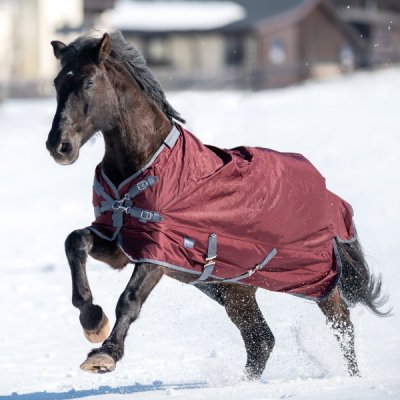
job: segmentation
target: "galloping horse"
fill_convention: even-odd
[[[119,32],[97,38],[83,36],[68,45],[58,41],[52,42],[54,53],[62,67],[54,82],[57,93],[57,108],[46,145],[57,164],[70,165],[78,159],[80,149],[96,132],[101,131],[105,142],[105,155],[95,174],[93,203],[97,220],[89,227],[72,232],[66,239],[65,248],[72,275],[72,304],[80,310],[80,322],[87,340],[103,345],[90,352],[81,369],[95,373],[111,372],[124,354],[124,341],[130,326],[138,317],[143,304],[163,275],[191,284],[221,304],[240,331],[247,352],[246,379],[259,379],[274,346],[274,337],[257,304],[255,294],[258,287],[306,296],[315,300],[337,338],[350,375],[359,375],[354,346],[354,330],[348,307],[360,302],[380,317],[389,314],[378,310],[388,300],[381,295],[381,278],[370,274],[353,226],[350,206],[325,188],[323,179],[311,164],[300,155],[246,147],[224,150],[204,145],[178,123],[184,121],[168,102],[160,85],[147,67],[144,58],[132,44],[126,42]],[[122,270],[128,263],[136,264],[133,273],[116,306],[116,322],[110,334],[109,322],[101,307],[94,304],[86,272],[87,255]],[[245,217],[241,221],[236,211]]]

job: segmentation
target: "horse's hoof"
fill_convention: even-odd
[[[87,340],[91,342],[92,343],[101,343],[107,339],[109,335],[110,331],[110,324],[108,319],[106,315],[103,313],[102,319],[98,330],[94,331],[84,330],[84,334]]]
[[[89,357],[79,366],[82,370],[87,372],[100,374],[105,373],[111,372],[116,368],[116,364],[112,357],[107,354],[103,353],[99,353]]]

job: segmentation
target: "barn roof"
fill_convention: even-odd
[[[333,22],[339,26],[343,33],[353,45],[361,48],[364,44],[352,27],[340,20],[337,10],[331,1],[327,0],[117,0],[115,9],[107,13],[108,17],[108,22],[114,29],[118,29],[124,32],[152,35],[161,33],[190,32],[223,32],[231,34],[239,34],[260,29],[265,30],[273,30],[286,25],[290,25],[304,19],[316,6],[321,6]]]
[[[202,31],[222,30],[228,32],[241,32],[251,30],[259,22],[265,19],[277,16],[314,1],[313,0],[195,0],[118,0],[115,9],[107,13],[108,22],[112,24],[114,28],[132,32],[143,32]]]
[[[252,29],[256,24],[267,18],[272,18],[293,10],[309,2],[309,0],[234,0],[245,8],[247,13],[246,18],[228,25],[222,29],[226,31],[244,31]],[[193,0],[186,0],[191,1]]]

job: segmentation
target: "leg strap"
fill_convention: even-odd
[[[214,232],[209,236],[208,241],[208,246],[206,259],[206,263],[203,268],[203,271],[199,278],[195,281],[191,282],[191,284],[195,284],[201,282],[203,282],[208,279],[211,275],[214,269],[215,265],[215,260],[217,256],[217,236]]]
[[[208,269],[206,272],[207,263],[205,266],[202,275],[195,281],[190,283],[193,284],[201,283],[205,284],[226,283],[233,283],[238,282],[251,276],[256,272],[263,269],[271,260],[277,253],[276,248],[273,248],[264,259],[261,263],[258,264],[253,268],[238,276],[234,277],[217,280],[213,280],[205,281],[211,274],[214,267],[214,265],[209,273],[207,275]],[[203,278],[204,275],[207,278]]]

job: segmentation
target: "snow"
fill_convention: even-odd
[[[246,14],[245,9],[238,4],[230,1],[195,2],[173,1],[164,1],[144,2],[124,0],[120,0],[116,4],[115,8],[104,15],[103,22],[115,29],[123,30],[144,31],[159,31],[157,32],[190,30],[191,31],[212,29],[222,27],[234,22],[238,21],[244,18]]]
[[[398,265],[400,242],[399,128],[400,68],[393,68],[382,71],[361,73],[324,82],[312,82],[292,88],[255,93],[243,92],[189,92],[170,93],[168,98],[188,121],[187,127],[207,143],[228,147],[244,144],[304,153],[327,178],[328,187],[353,204],[358,231],[373,271],[383,274],[385,290],[391,295],[390,305],[394,307],[394,317],[379,319],[360,306],[351,310],[356,332],[356,345],[362,378],[347,378],[338,346],[314,303],[287,295],[258,291],[258,301],[276,338],[276,345],[260,383],[246,383],[239,381],[246,357],[240,335],[221,307],[192,287],[165,278],[152,293],[126,339],[126,355],[112,374],[92,375],[82,372],[78,367],[93,346],[85,340],[78,319],[78,311],[72,307],[70,275],[63,249],[64,239],[71,230],[88,225],[92,219],[91,196],[92,173],[103,152],[102,138],[85,146],[77,163],[67,167],[56,165],[47,152],[44,145],[55,108],[55,100],[10,101],[0,104],[1,191],[0,270],[0,399],[136,399],[151,400],[163,398],[181,399],[256,400],[276,399],[313,400],[356,399],[391,400],[400,398],[400,319],[396,311],[400,305],[400,272]],[[113,324],[115,304],[132,271],[131,266],[118,273],[91,259],[88,266],[89,278],[96,302],[102,306]]]

